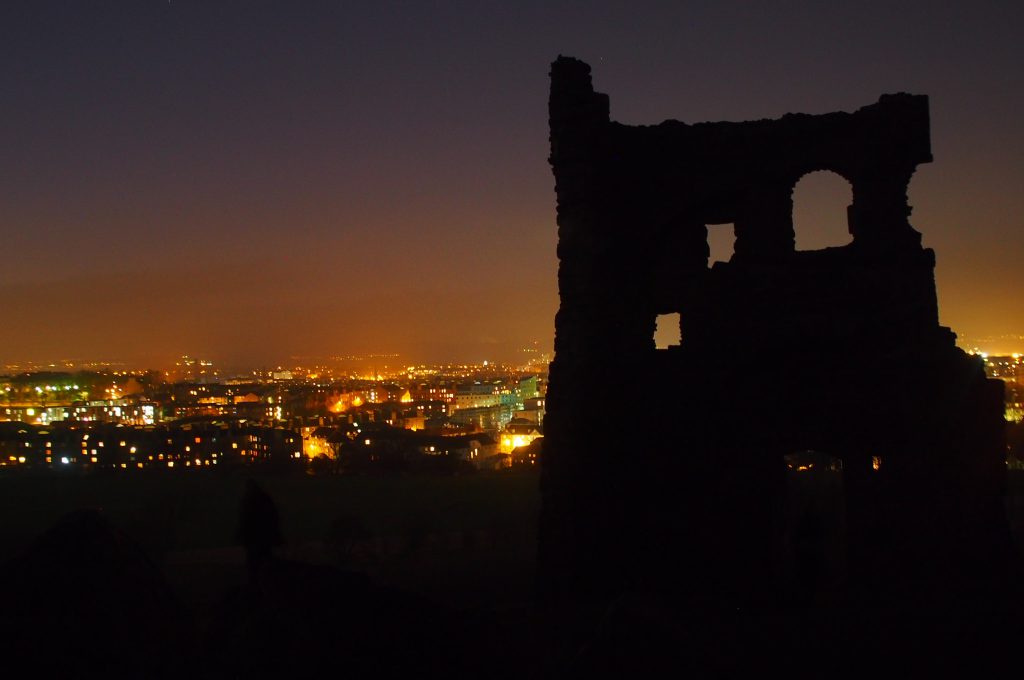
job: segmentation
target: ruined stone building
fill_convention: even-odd
[[[594,91],[588,64],[562,56],[551,66],[550,159],[556,180],[560,303],[549,386],[542,473],[540,588],[547,600],[601,600],[634,590],[662,592],[689,601],[756,603],[777,598],[780,581],[819,578],[815,532],[841,533],[842,567],[829,576],[842,592],[896,597],[994,582],[1009,546],[1001,502],[1005,474],[1001,382],[985,379],[980,362],[956,347],[954,333],[940,325],[933,272],[935,257],[909,222],[907,186],[918,164],[932,162],[927,96],[891,94],[852,113],[790,114],[776,120],[631,126],[610,121],[608,96]],[[835,171],[852,185],[848,245],[814,251],[795,250],[791,194],[800,177],[817,170]],[[795,527],[788,515],[787,456],[810,451],[836,462],[842,513],[825,528],[810,519]],[[733,224],[736,245],[731,260],[709,267],[708,225]],[[681,344],[657,350],[653,338],[658,315],[679,313]],[[628,398],[637,417],[609,423],[601,404],[619,404]],[[802,558],[801,541],[813,545]]]

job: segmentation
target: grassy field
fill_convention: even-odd
[[[947,618],[908,612],[852,609],[833,619],[829,608],[742,613],[722,612],[708,620],[701,611],[667,613],[654,601],[627,598],[613,617],[584,610],[575,621],[547,620],[547,613],[532,607],[539,499],[537,474],[516,472],[446,477],[262,477],[254,479],[276,500],[286,541],[282,555],[307,562],[340,565],[366,573],[374,582],[418,594],[457,611],[448,622],[472,643],[462,650],[465,667],[487,668],[489,677],[539,677],[537,669],[578,663],[580,650],[589,650],[582,663],[600,671],[609,660],[665,658],[682,668],[718,667],[722,659],[750,674],[767,666],[790,670],[795,659],[818,672],[819,661],[831,663],[853,645],[868,651],[870,669],[894,657],[915,663],[938,643],[972,655],[971,640],[987,640],[991,650],[1011,650],[1017,611],[970,611]],[[101,508],[107,518],[141,545],[160,568],[203,644],[188,646],[196,655],[189,661],[208,671],[203,677],[218,677],[215,670],[248,658],[250,637],[265,628],[250,628],[238,595],[246,577],[243,551],[235,542],[238,506],[248,477],[242,474],[203,474],[66,477],[14,475],[0,476],[0,561],[20,553],[63,514],[80,508]],[[1006,508],[1018,548],[1024,546],[1024,473],[1010,474]],[[270,648],[268,659],[288,659],[291,647]],[[332,610],[331,626],[346,622],[344,605]],[[297,619],[287,619],[277,631],[288,631]],[[234,646],[218,647],[227,638]],[[913,644],[905,646],[909,630]]]
[[[539,497],[537,474],[531,472],[504,472],[452,477],[253,477],[277,502],[286,543],[280,550],[282,555],[309,562],[338,565],[368,573],[377,582],[411,590],[459,607],[516,607],[529,601],[533,586]],[[205,473],[180,475],[152,474],[71,477],[14,475],[0,477],[0,561],[6,561],[23,550],[62,515],[78,508],[99,508],[118,527],[140,544],[187,602],[200,611],[244,579],[244,555],[235,540],[238,508],[247,475]],[[1024,549],[1024,472],[1012,471],[1009,477],[1007,511],[1016,544]]]
[[[536,473],[503,472],[450,477],[253,477],[277,502],[286,544],[281,549],[282,555],[312,562],[339,565],[366,572],[378,582],[416,591],[459,607],[516,605],[528,601],[533,581],[539,496]],[[66,512],[81,508],[97,508],[146,550],[186,601],[201,608],[244,579],[243,553],[235,541],[239,503],[248,476],[241,474],[204,474],[60,477],[19,475],[0,478],[0,561],[15,556]]]

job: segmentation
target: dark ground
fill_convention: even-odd
[[[650,676],[664,666],[699,677],[737,677],[771,669],[792,675],[858,677],[883,663],[906,677],[941,676],[954,669],[979,677],[1002,671],[1015,658],[1022,612],[1011,596],[1004,603],[962,602],[949,607],[880,610],[850,604],[769,612],[685,611],[639,593],[626,594],[609,608],[557,613],[538,610],[532,602],[539,493],[537,475],[529,471],[446,477],[262,477],[255,480],[277,503],[284,542],[272,563],[252,572],[236,539],[239,504],[247,478],[239,474],[204,474],[67,477],[21,475],[0,477],[0,556],[7,595],[1,635],[9,650],[38,665],[37,675],[63,675],[241,677],[316,674],[334,669],[352,675],[444,674],[449,677]],[[1007,509],[1017,547],[1024,546],[1024,472],[1011,472]],[[68,524],[67,512],[91,508]]]

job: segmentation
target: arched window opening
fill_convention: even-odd
[[[677,346],[681,344],[681,321],[679,312],[678,313],[662,314],[657,317],[654,337],[656,349],[666,349],[673,346]]]
[[[716,262],[729,262],[733,255],[735,246],[735,233],[734,224],[730,223],[726,224],[715,224],[707,225],[707,241],[710,252],[708,263],[709,268]]]
[[[848,181],[836,173],[829,171],[816,171],[803,176],[795,185],[792,196],[793,202],[793,224],[797,250],[815,250],[829,247],[845,245],[851,241],[847,216],[847,208],[852,202],[852,188]]]

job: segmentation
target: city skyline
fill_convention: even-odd
[[[936,253],[940,319],[969,346],[981,338],[1003,338],[1008,345],[980,348],[1005,353],[1024,351],[1021,254],[1024,127],[1020,44],[1014,33],[1024,10],[1010,3],[982,3],[970,8],[938,8],[926,3],[871,3],[843,9],[800,3],[770,12],[727,2],[681,8],[675,3],[651,3],[640,9],[605,2],[577,8],[528,2],[511,10],[496,3],[351,6],[332,3],[191,3],[178,0],[81,6],[66,1],[9,5],[0,10],[5,55],[0,70],[6,101],[0,116],[0,222],[7,254],[0,278],[0,362],[95,356],[143,368],[167,365],[185,351],[231,365],[275,365],[290,357],[379,352],[400,354],[412,361],[511,360],[524,345],[550,352],[557,298],[553,177],[547,163],[547,72],[559,52],[592,62],[597,89],[617,93],[611,118],[627,123],[674,118],[686,122],[775,118],[792,110],[810,113],[856,109],[887,93],[905,91],[930,96],[933,164],[922,166],[910,183],[911,222]],[[798,184],[794,197],[798,248],[844,244],[849,186],[836,176],[812,175]]]
[[[420,360],[397,353],[369,353],[364,355],[298,356],[282,357],[278,360],[246,365],[215,360],[207,355],[180,354],[163,363],[141,364],[110,358],[68,358],[14,362],[0,360],[0,375],[90,372],[109,373],[116,375],[139,375],[153,371],[169,375],[177,375],[192,367],[207,368],[220,379],[281,371],[298,371],[302,373],[337,373],[341,375],[398,375],[428,369],[485,368],[523,370],[529,367],[546,367],[552,355],[535,347],[516,349],[512,360],[505,361],[481,358],[441,361]],[[536,371],[541,368],[529,368]]]

